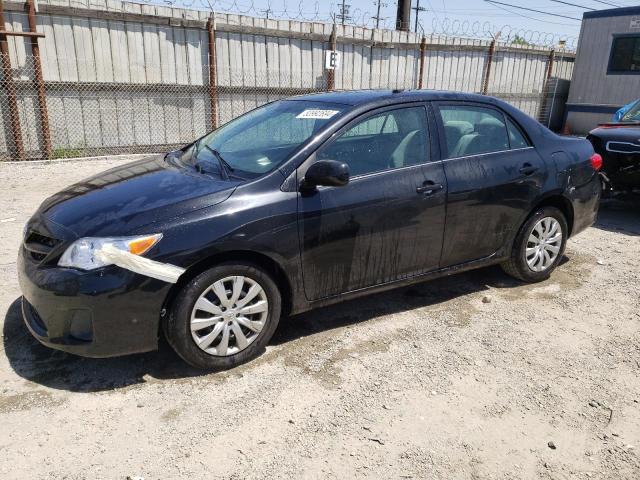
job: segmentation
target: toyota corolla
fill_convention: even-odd
[[[257,356],[269,341],[282,317],[348,299],[491,264],[500,264],[506,273],[524,282],[544,281],[561,261],[567,240],[594,223],[601,192],[597,172],[603,162],[586,139],[559,137],[522,112],[497,99],[480,95],[429,91],[356,91],[306,95],[270,103],[243,115],[177,151],[124,165],[77,183],[45,200],[26,226],[18,262],[24,320],[31,333],[44,345],[79,355],[105,357],[154,350],[162,332],[178,354],[190,364],[207,369],[230,368]]]

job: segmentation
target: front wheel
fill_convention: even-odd
[[[523,225],[517,236],[512,250],[510,259],[500,265],[506,273],[520,280],[527,282],[538,282],[547,279],[560,261],[564,252],[568,235],[568,227],[566,218],[560,210],[554,207],[542,207],[534,212]]]
[[[258,356],[271,338],[278,324],[281,310],[281,296],[276,284],[269,275],[256,265],[233,262],[221,264],[198,275],[187,283],[178,294],[166,320],[163,325],[168,342],[185,361],[193,366],[209,370],[226,369],[234,367]]]

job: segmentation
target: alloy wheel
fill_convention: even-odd
[[[539,272],[544,271],[552,265],[560,253],[563,237],[562,228],[558,220],[552,217],[544,217],[535,224],[528,238],[525,255],[528,266],[532,271]]]
[[[266,292],[259,283],[249,277],[241,276],[229,276],[215,282],[204,291],[196,301],[191,314],[190,326],[192,337],[198,347],[210,355],[219,356],[229,356],[237,353],[247,348],[259,335],[265,325],[267,319],[269,307]]]

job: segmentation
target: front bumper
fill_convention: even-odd
[[[114,266],[88,272],[39,264],[21,247],[18,259],[18,273],[20,286],[23,294],[22,309],[24,320],[32,335],[46,346],[82,356],[95,357],[109,357],[153,350],[157,348],[160,313],[170,288],[170,284],[134,273]]]

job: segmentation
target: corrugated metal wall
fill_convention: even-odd
[[[612,43],[614,34],[636,33],[640,35],[640,29],[631,28],[631,20],[640,16],[636,14],[629,15],[583,18],[574,70],[568,100],[570,110],[567,116],[567,125],[573,133],[585,133],[601,122],[609,121],[614,111],[621,106],[640,97],[640,74],[607,74]],[[595,12],[601,14],[606,12]]]

